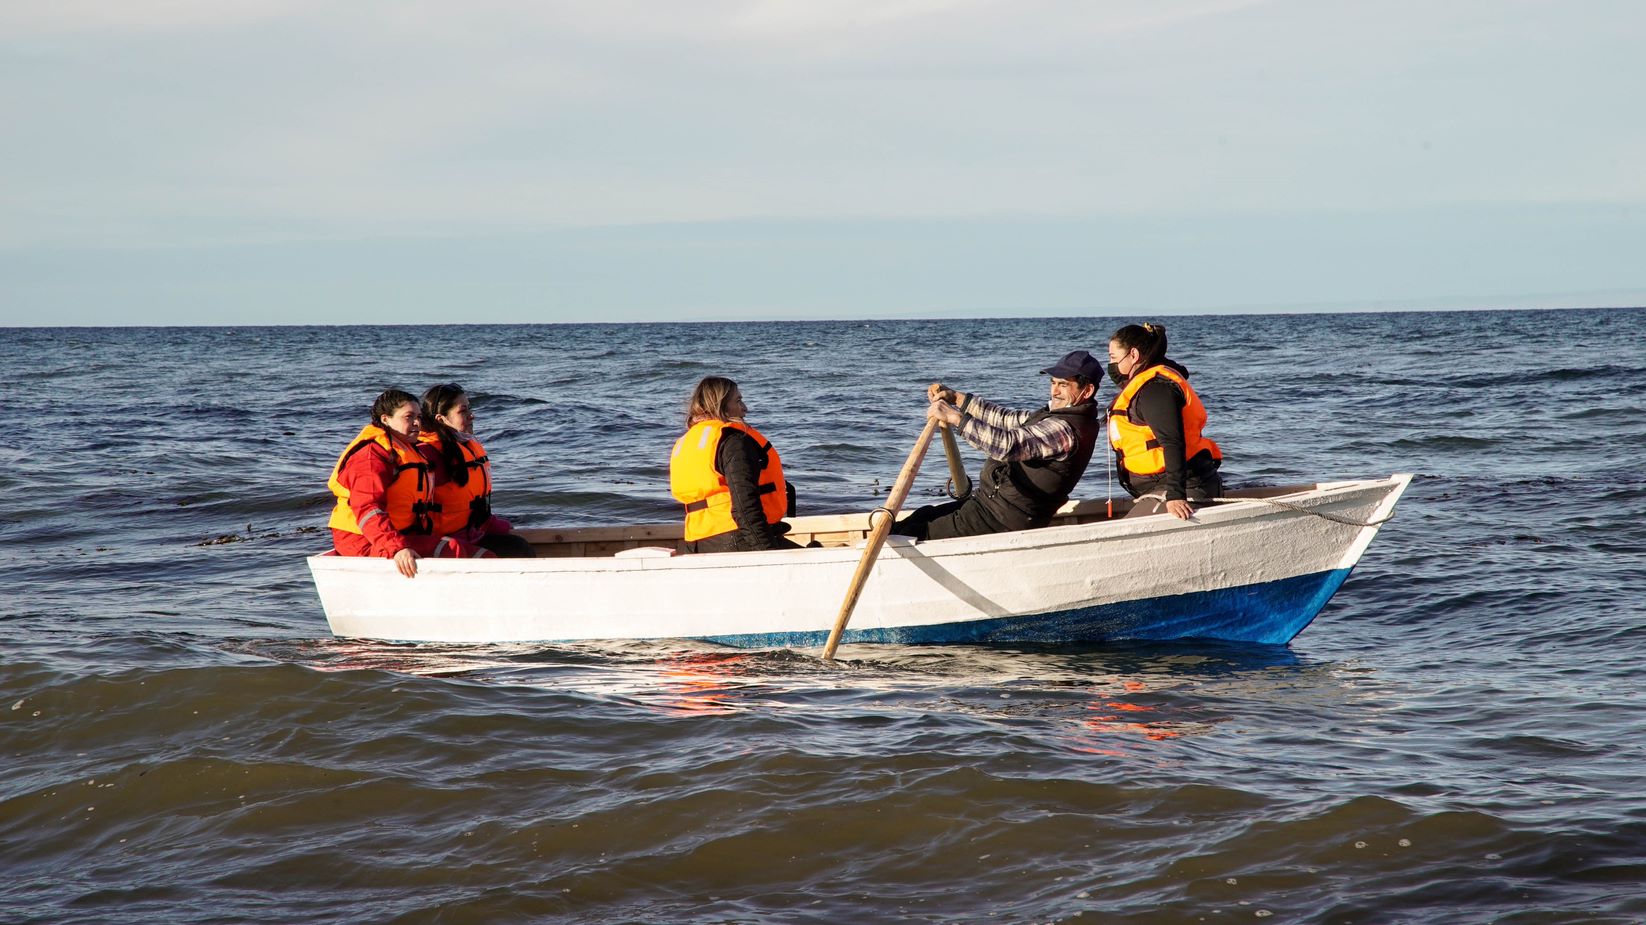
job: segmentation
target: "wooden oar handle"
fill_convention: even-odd
[[[945,423],[941,428],[941,435],[950,472],[951,496],[956,499],[964,499],[970,495],[972,486],[959,453],[958,445],[952,428]]]
[[[891,529],[896,516],[908,494],[938,423],[937,418],[929,418],[926,425],[904,465],[883,507],[889,514],[871,527],[867,538],[863,555],[859,562],[826,645],[823,658],[831,661],[841,638],[876,560],[878,553]]]

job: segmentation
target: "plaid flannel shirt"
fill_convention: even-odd
[[[1043,409],[1021,410],[1008,409],[967,392],[960,405],[964,418],[959,428],[962,437],[991,458],[1006,461],[1017,461],[1035,459],[1059,459],[1071,453],[1077,447],[1078,437],[1073,426],[1060,415],[1052,415],[1032,424],[1024,424],[1028,419]]]

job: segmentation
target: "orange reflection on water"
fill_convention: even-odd
[[[733,714],[747,709],[734,695],[744,685],[731,680],[737,673],[744,656],[706,653],[682,655],[658,664],[660,682],[655,698],[669,715],[692,716],[711,716]]]
[[[1098,713],[1083,720],[1082,725],[1094,732],[1123,732],[1139,734],[1148,739],[1158,741],[1184,735],[1188,730],[1183,728],[1184,724],[1163,720],[1150,720],[1124,717],[1122,713],[1147,713],[1154,712],[1153,708],[1137,704],[1120,702],[1096,703],[1087,704],[1087,709]],[[1113,713],[1104,711],[1119,711]]]
[[[1210,731],[1213,727],[1212,723],[1171,718],[1162,707],[1113,698],[1112,691],[1109,697],[1095,699],[1085,704],[1086,715],[1077,720],[1078,732],[1072,737],[1071,747],[1077,751],[1114,757],[1129,757],[1127,740],[1163,741]],[[1125,695],[1149,692],[1148,684],[1129,678],[1118,685]]]
[[[668,714],[677,715],[712,716],[740,712],[741,708],[728,696],[732,688],[721,679],[694,673],[689,670],[664,668],[661,672],[662,683],[657,697]]]

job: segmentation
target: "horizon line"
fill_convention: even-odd
[[[0,330],[161,329],[188,328],[304,328],[500,326],[566,326],[734,324],[931,321],[1009,321],[1158,315],[1176,317],[1335,315],[1342,314],[1434,314],[1460,312],[1532,312],[1625,311],[1646,309],[1646,303],[1608,305],[1506,306],[1472,305],[1444,307],[1296,307],[1157,310],[1151,311],[1072,310],[1048,314],[930,314],[926,313],[829,317],[742,317],[597,321],[483,321],[382,323],[362,322],[306,323],[294,322],[153,324],[0,324]]]

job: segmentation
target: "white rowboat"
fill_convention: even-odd
[[[1130,503],[1117,501],[1112,520],[1102,499],[1068,503],[1052,526],[1028,531],[920,542],[894,536],[881,550],[843,639],[843,643],[1092,643],[1110,640],[1200,638],[1283,645],[1310,623],[1344,582],[1412,478],[1400,473],[1386,479],[1242,490],[1186,521],[1167,515],[1119,519]],[[537,549],[540,559],[421,559],[416,578],[406,579],[389,560],[318,555],[308,560],[331,630],[340,637],[464,643],[684,638],[742,647],[822,647],[861,554],[870,514],[795,517],[791,539],[820,542],[819,549],[675,556],[681,524],[520,531]]]

